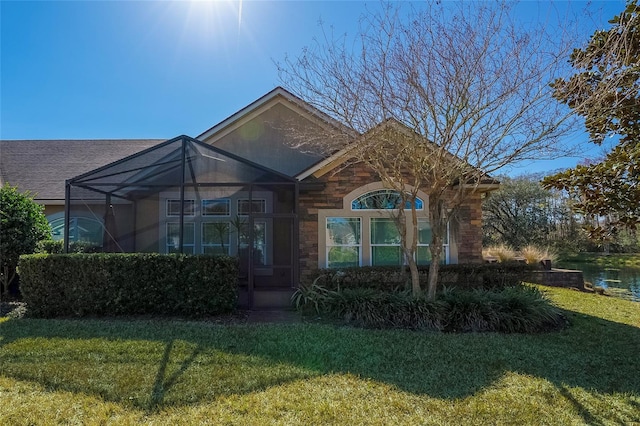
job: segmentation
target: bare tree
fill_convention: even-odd
[[[558,156],[566,152],[558,143],[558,138],[574,128],[569,110],[552,98],[550,84],[565,68],[570,45],[564,38],[551,36],[542,26],[525,25],[512,19],[511,4],[490,2],[437,4],[428,2],[420,8],[411,5],[407,11],[398,6],[383,3],[380,11],[368,12],[362,18],[359,36],[350,44],[347,37],[335,37],[325,32],[325,37],[303,51],[301,55],[278,64],[281,81],[292,92],[343,124],[342,128],[329,127],[326,134],[310,136],[298,135],[296,143],[317,151],[332,152],[346,149],[354,162],[363,162],[376,172],[384,183],[401,194],[403,204],[397,210],[405,257],[411,272],[414,295],[421,293],[415,257],[417,242],[417,216],[414,203],[419,188],[428,195],[429,220],[432,228],[431,259],[428,282],[428,298],[434,298],[447,225],[460,205],[487,182],[489,174],[520,161]],[[411,205],[410,218],[414,226],[412,235],[406,235],[408,217],[402,207],[406,200]]]

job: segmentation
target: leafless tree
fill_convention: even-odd
[[[447,224],[468,196],[481,189],[491,173],[523,160],[549,158],[566,153],[558,138],[575,128],[569,109],[552,99],[550,83],[567,69],[567,58],[573,43],[556,31],[552,34],[541,25],[524,24],[513,19],[512,4],[494,2],[426,3],[420,6],[383,4],[379,11],[369,11],[362,17],[359,36],[352,40],[345,36],[337,37],[328,32],[298,56],[278,64],[281,81],[289,90],[341,123],[345,127],[327,127],[326,135],[297,135],[296,143],[309,149],[329,153],[345,150],[354,162],[363,162],[377,173],[384,183],[406,197],[397,212],[405,259],[411,272],[413,293],[418,296],[421,292],[415,257],[417,242],[417,215],[414,202],[419,188],[428,195],[429,220],[432,228],[431,255],[427,296],[434,299]],[[413,222],[413,235],[407,235],[407,219]],[[406,199],[412,206],[410,213],[402,208]]]

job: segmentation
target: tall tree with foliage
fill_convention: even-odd
[[[594,238],[604,240],[614,234],[622,227],[635,229],[640,222],[640,20],[640,7],[637,0],[627,1],[625,10],[610,21],[611,28],[594,32],[585,48],[575,49],[570,58],[570,63],[577,72],[568,79],[558,79],[553,84],[555,99],[567,105],[584,118],[591,142],[599,145],[608,137],[619,137],[617,145],[601,161],[576,167],[543,179],[545,187],[567,190],[576,195],[579,201],[575,205],[576,211],[588,217],[607,217],[607,221],[590,222],[589,231]]]
[[[489,194],[483,201],[483,245],[496,245],[505,244],[514,248],[519,249],[530,244],[542,247],[547,246],[552,246],[563,249],[569,246],[578,247],[583,241],[579,218],[571,209],[572,201],[561,191],[544,189],[540,183],[540,177],[536,175],[525,175],[514,178],[500,177],[501,185],[500,189]]]
[[[493,192],[483,200],[483,242],[491,244],[505,244],[517,249],[521,248],[530,244],[543,245],[547,243],[547,236],[550,232],[552,224],[550,193],[541,187],[538,180],[525,177],[514,178],[500,177],[501,185],[500,190]]]
[[[343,126],[326,126],[325,131],[298,137],[295,143],[308,149],[330,153],[346,149],[352,160],[368,165],[387,186],[398,191],[413,207],[418,188],[427,194],[432,240],[429,247],[432,257],[427,286],[429,299],[435,297],[439,264],[443,255],[442,245],[448,224],[457,213],[457,208],[485,184],[487,175],[516,162],[558,153],[557,141],[571,126],[567,109],[552,99],[549,84],[562,74],[570,50],[556,35],[550,36],[544,25],[536,26],[514,20],[510,4],[506,2],[427,2],[400,6],[382,3],[380,10],[370,10],[362,16],[360,33],[353,39],[327,34],[297,57],[287,59],[278,66],[282,82],[292,92],[327,114]],[[406,235],[408,219],[416,223],[416,212],[414,207],[406,215],[400,207],[398,221],[406,261],[411,271],[413,294],[420,295],[421,289],[414,259],[417,233]]]
[[[33,253],[39,241],[51,238],[51,230],[44,214],[44,207],[35,202],[29,193],[20,193],[17,188],[7,184],[0,188],[0,294],[7,294],[10,284],[16,276],[16,269],[20,255]]]

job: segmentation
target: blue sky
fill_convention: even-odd
[[[295,56],[320,33],[320,20],[339,33],[356,34],[359,16],[369,8],[379,7],[378,1],[243,1],[191,1],[171,2],[149,1],[16,1],[0,1],[0,139],[97,139],[120,138],[170,138],[183,133],[195,137],[280,84],[274,61],[281,61],[286,54]],[[613,0],[605,2],[556,2],[553,8],[546,2],[525,1],[517,7],[522,19],[536,19],[553,9],[563,11],[568,8],[577,15],[585,42],[596,27],[606,27],[606,21],[623,9],[624,0]],[[599,148],[595,148],[574,158],[529,164],[510,173],[515,174],[574,165],[581,158],[598,154]]]

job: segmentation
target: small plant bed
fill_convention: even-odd
[[[346,288],[331,290],[315,283],[309,287],[298,290],[293,298],[296,308],[304,313],[321,314],[343,319],[347,323],[368,328],[396,328],[453,332],[535,333],[563,329],[567,323],[562,311],[551,303],[538,288],[527,285],[520,285],[495,289],[455,290],[443,290],[433,302],[423,297],[415,297],[406,291],[382,291],[371,288]]]

